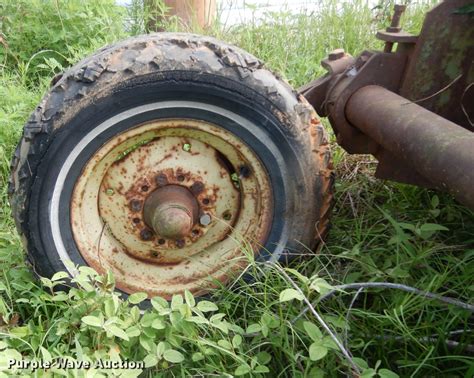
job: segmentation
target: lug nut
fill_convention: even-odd
[[[135,200],[131,200],[130,205],[131,210],[135,212],[141,211],[142,205],[140,200],[133,199]]]
[[[153,235],[152,231],[149,231],[151,230],[144,228],[146,229],[141,230],[140,235],[141,239],[147,241],[152,239]]]
[[[183,248],[185,245],[185,241],[181,239],[176,241],[176,246],[179,248]]]
[[[202,226],[208,226],[211,222],[211,216],[208,214],[204,214],[200,217],[199,221]]]
[[[204,189],[204,185],[202,182],[198,181],[197,181],[193,183],[190,188],[191,192],[195,195],[197,195],[203,191]]]
[[[167,176],[163,173],[160,173],[155,177],[155,181],[158,187],[160,187],[164,186],[168,184],[168,180]]]

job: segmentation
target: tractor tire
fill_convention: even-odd
[[[292,254],[315,248],[326,232],[332,199],[333,176],[327,135],[311,106],[286,83],[267,70],[259,60],[244,51],[209,37],[178,33],[161,33],[131,38],[102,49],[77,64],[53,81],[51,90],[42,100],[27,123],[13,159],[9,192],[12,211],[33,269],[40,276],[51,277],[55,272],[66,271],[73,277],[79,266],[91,266],[100,273],[114,272],[117,289],[127,294],[144,291],[151,297],[157,295],[168,299],[174,294],[189,290],[198,296],[207,294],[212,288],[227,283],[242,272],[248,264],[249,250],[259,260],[281,261]]]

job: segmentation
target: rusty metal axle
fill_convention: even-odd
[[[349,99],[346,106],[346,116],[350,123],[369,136],[385,149],[396,155],[401,155],[406,161],[413,162],[414,169],[437,188],[449,192],[461,202],[474,209],[474,141],[474,134],[450,121],[390,91],[379,86],[366,86],[356,91]]]

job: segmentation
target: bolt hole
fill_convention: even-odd
[[[251,172],[248,166],[242,166],[239,168],[239,172],[240,178],[247,178],[249,177]]]
[[[109,189],[106,189],[105,193],[109,196],[113,195],[114,194],[114,190],[111,188],[107,188]]]
[[[143,192],[147,192],[149,189],[150,188],[146,185],[143,185],[141,188],[141,189]]]
[[[179,175],[178,174],[177,179],[179,182],[183,182],[185,179],[186,178],[182,175]]]
[[[140,223],[141,219],[140,221],[140,218],[133,218],[132,222],[136,224]]]
[[[231,220],[232,216],[230,211],[228,210],[224,212],[223,215],[223,219],[227,221]]]
[[[158,240],[158,244],[162,245],[165,244],[166,240],[162,238]]]
[[[202,202],[204,205],[208,205],[210,202],[209,198],[204,198],[202,201]]]
[[[192,235],[196,236],[199,235],[199,230],[192,230]]]

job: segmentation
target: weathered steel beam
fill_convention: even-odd
[[[351,124],[372,138],[381,146],[392,154],[412,163],[414,169],[437,187],[450,193],[460,201],[474,210],[474,133],[469,131],[446,119],[380,86],[370,85],[357,90],[349,99],[345,109],[346,117]]]

